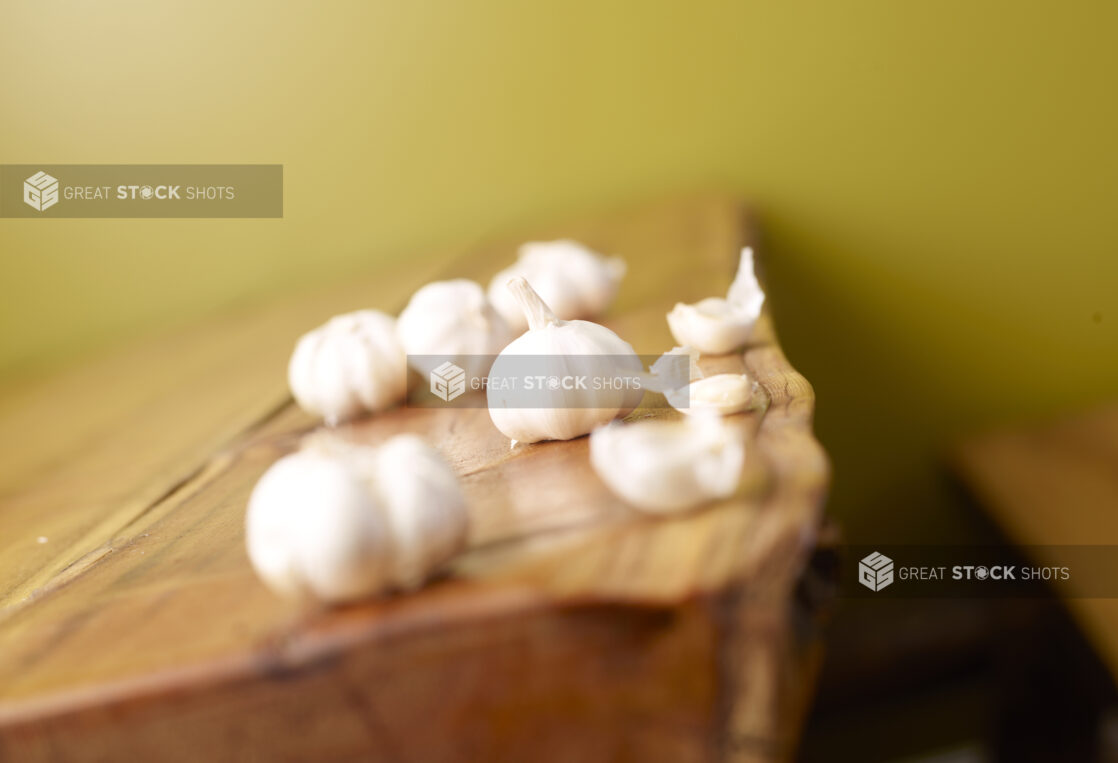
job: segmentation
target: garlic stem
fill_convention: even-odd
[[[541,299],[525,278],[517,277],[510,280],[507,285],[509,289],[523,310],[528,322],[530,331],[542,329],[549,325],[555,325],[560,321],[548,305]]]

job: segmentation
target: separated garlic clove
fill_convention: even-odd
[[[590,437],[591,462],[596,472],[612,491],[632,505],[650,513],[669,513],[682,511],[732,495],[739,484],[744,461],[743,435],[739,428],[710,411],[678,421],[647,421],[635,423],[613,423],[595,430]]]
[[[407,378],[405,353],[396,336],[394,318],[380,311],[364,310],[337,316],[299,339],[289,363],[288,374],[289,386],[297,403],[307,412],[323,417],[328,424],[333,425],[362,413],[383,410],[403,400],[406,395]]]
[[[414,294],[397,320],[397,335],[413,368],[421,374],[429,375],[434,368],[449,360],[465,370],[468,376],[479,377],[486,375],[492,358],[513,338],[511,330],[487,299],[480,285],[466,278],[426,284]]]
[[[671,406],[688,415],[694,415],[704,411],[711,411],[724,416],[744,411],[749,407],[752,399],[752,383],[746,374],[724,373],[693,381],[689,384],[679,388],[665,392],[665,397]]]
[[[700,354],[691,347],[679,346],[662,355],[650,368],[650,378],[646,386],[650,389],[661,392],[672,407],[686,414],[690,415],[703,411],[712,411],[720,415],[728,415],[746,410],[752,402],[753,384],[746,374],[723,373],[704,378],[699,365]],[[688,358],[688,373],[684,374],[680,364],[683,357]]]
[[[524,277],[559,319],[566,320],[594,318],[604,312],[615,297],[619,283],[627,270],[624,261],[617,257],[606,258],[573,240],[558,240],[549,242],[531,242],[520,246],[517,263],[499,272],[491,281],[488,290],[489,299],[516,334],[523,333],[528,327],[522,307],[506,287],[513,277]]]
[[[707,298],[693,304],[677,303],[667,317],[670,330],[676,341],[695,348],[704,354],[723,354],[735,350],[745,344],[755,322],[760,315],[765,296],[755,276],[752,249],[748,247],[742,250],[738,271],[725,299],[716,297]]]
[[[414,435],[398,435],[377,448],[349,443],[321,433],[308,439],[301,450],[279,460],[260,478],[250,498],[246,518],[246,545],[253,567],[268,586],[280,594],[311,597],[327,602],[344,602],[393,589],[411,590],[465,546],[467,531],[466,505],[453,472],[437,453]]]
[[[565,321],[558,319],[522,276],[507,284],[525,312],[529,330],[506,347],[493,364],[487,386],[489,412],[495,426],[513,441],[530,443],[545,440],[566,440],[586,434],[602,423],[627,415],[639,404],[644,391],[640,388],[595,384],[594,379],[640,379],[643,371],[640,361],[630,345],[604,326],[586,321]],[[557,386],[531,392],[514,385],[519,381],[526,383],[528,377],[560,380]],[[584,388],[564,388],[564,381],[582,376],[588,379]],[[534,407],[521,407],[529,399]]]

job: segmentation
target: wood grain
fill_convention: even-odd
[[[747,473],[736,496],[670,521],[645,518],[613,497],[588,466],[587,439],[510,448],[482,410],[405,408],[343,427],[340,435],[369,443],[408,429],[437,446],[459,473],[471,504],[471,549],[421,593],[312,613],[274,597],[255,579],[243,551],[243,512],[248,493],[263,471],[314,425],[286,396],[283,369],[293,338],[331,313],[360,306],[394,308],[435,272],[484,280],[512,258],[517,239],[569,236],[629,260],[629,275],[606,322],[643,353],[662,353],[672,345],[663,316],[675,302],[724,292],[751,228],[736,201],[703,195],[647,205],[479,246],[452,259],[423,258],[411,267],[212,323],[71,372],[5,403],[0,430],[8,439],[42,415],[48,421],[0,484],[0,757],[81,759],[182,749],[182,757],[340,758],[378,756],[386,760],[521,759],[641,760],[784,759],[790,756],[818,651],[791,594],[820,526],[829,464],[810,431],[814,394],[782,355],[767,312],[744,354],[710,361],[748,370],[766,391],[767,407],[738,417],[748,432]],[[679,414],[645,404],[635,418]]]
[[[42,381],[9,391],[0,400],[0,617],[14,606],[64,580],[100,559],[108,541],[201,470],[215,453],[291,402],[286,385],[286,365],[295,337],[338,312],[369,306],[395,311],[411,291],[435,273],[435,262],[403,264],[361,281],[314,292],[260,309],[235,312],[173,334],[152,339]]]

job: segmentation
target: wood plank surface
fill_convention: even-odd
[[[128,524],[198,473],[213,455],[291,402],[286,383],[286,364],[296,336],[338,312],[372,306],[392,311],[401,307],[409,292],[436,273],[436,261],[401,263],[373,277],[325,289],[256,310],[241,310],[167,336],[157,337],[35,383],[27,383],[0,396],[0,619],[18,604],[81,571],[108,550],[106,545]]]
[[[1042,425],[1012,427],[974,437],[959,446],[953,460],[961,476],[1005,533],[1042,564],[1067,564],[1067,560],[1044,547],[1067,546],[1118,546],[1118,405],[1111,405],[1091,412]],[[1073,574],[1069,580],[1055,584],[1065,596],[1066,604],[1118,682],[1118,598],[1088,598],[1095,586],[1087,586]],[[1114,573],[1114,564],[1097,574]]]
[[[720,504],[667,521],[644,517],[613,497],[589,467],[587,438],[510,448],[482,409],[403,408],[341,427],[340,435],[371,443],[400,431],[416,431],[440,450],[460,475],[470,503],[470,550],[421,593],[312,612],[272,596],[254,577],[244,553],[243,516],[248,493],[261,474],[315,425],[287,397],[284,370],[293,339],[331,314],[359,307],[400,308],[415,287],[435,276],[487,279],[514,256],[515,244],[527,238],[572,237],[630,263],[617,303],[603,321],[646,355],[672,347],[664,315],[674,303],[724,293],[751,228],[737,201],[717,196],[696,196],[622,210],[599,218],[536,230],[447,257],[430,257],[314,294],[219,320],[103,359],[7,397],[0,406],[0,441],[13,453],[0,485],[0,756],[95,759],[124,745],[138,756],[170,739],[190,741],[191,756],[230,757],[299,742],[308,748],[289,757],[331,759],[380,754],[387,760],[458,760],[471,746],[489,759],[509,759],[538,741],[541,760],[563,760],[581,749],[585,760],[783,759],[789,755],[818,652],[796,627],[792,590],[817,536],[828,478],[828,461],[810,432],[814,394],[781,353],[767,311],[745,353],[704,362],[746,369],[763,386],[765,407],[737,417],[748,433],[746,474],[738,494]],[[645,404],[632,418],[680,415]]]

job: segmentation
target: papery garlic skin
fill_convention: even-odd
[[[448,360],[463,368],[468,376],[484,376],[492,359],[512,339],[513,334],[504,320],[489,302],[479,284],[466,278],[428,283],[416,291],[397,320],[397,335],[414,369],[427,376],[435,367]],[[439,356],[439,360],[419,358],[415,356]]]
[[[407,390],[407,364],[404,350],[397,338],[394,318],[380,311],[364,310],[337,316],[299,339],[288,366],[289,386],[297,403],[307,412],[323,417],[328,424],[333,425],[363,413],[381,411],[403,401]]]
[[[603,257],[578,242],[564,239],[555,241],[526,243],[519,248],[517,262],[495,275],[488,286],[488,295],[491,302],[516,334],[522,333],[529,328],[522,308],[506,286],[513,277],[524,277],[560,320],[592,319],[605,311],[616,295],[619,284],[626,271],[625,261],[617,257]]]
[[[738,271],[728,291],[727,298],[710,297],[693,304],[677,303],[667,317],[670,331],[677,342],[694,348],[705,354],[725,354],[742,346],[747,342],[753,326],[761,312],[765,296],[755,276],[752,249],[748,247],[742,250]]]
[[[688,383],[703,378],[699,367],[700,353],[693,348],[686,346],[678,346],[661,355],[650,367],[647,388],[659,392],[665,393],[683,386]],[[681,357],[686,357],[688,365],[687,373],[683,375],[679,374],[680,368],[677,364]]]
[[[672,407],[688,415],[695,415],[703,411],[712,411],[723,416],[745,411],[750,406],[752,399],[752,383],[746,374],[723,373],[692,381],[690,384],[665,393],[665,397]]]
[[[398,435],[379,447],[358,445],[320,434],[309,438],[302,449],[277,461],[259,480],[250,498],[246,518],[246,545],[253,567],[268,586],[282,595],[309,597],[337,604],[394,589],[411,590],[465,545],[467,532],[466,505],[454,474],[437,453],[414,435]]]
[[[643,389],[602,389],[579,392],[557,389],[539,397],[548,399],[549,406],[528,408],[511,405],[511,396],[492,381],[517,377],[523,368],[516,359],[523,356],[542,356],[540,371],[559,377],[581,368],[595,367],[594,356],[608,356],[601,364],[611,372],[639,377],[644,372],[639,359],[630,345],[604,326],[586,321],[564,321],[557,318],[523,277],[518,277],[509,282],[528,318],[529,330],[506,347],[496,359],[491,370],[487,396],[490,415],[495,426],[514,442],[531,443],[546,440],[566,440],[586,434],[601,424],[626,415],[638,405],[643,394]]]
[[[711,501],[726,498],[734,493],[740,481],[745,452],[742,431],[713,412],[708,411],[679,421],[648,421],[633,423],[613,423],[595,430],[590,436],[590,458],[595,471],[613,492],[635,507],[650,513],[661,514],[685,511]]]

